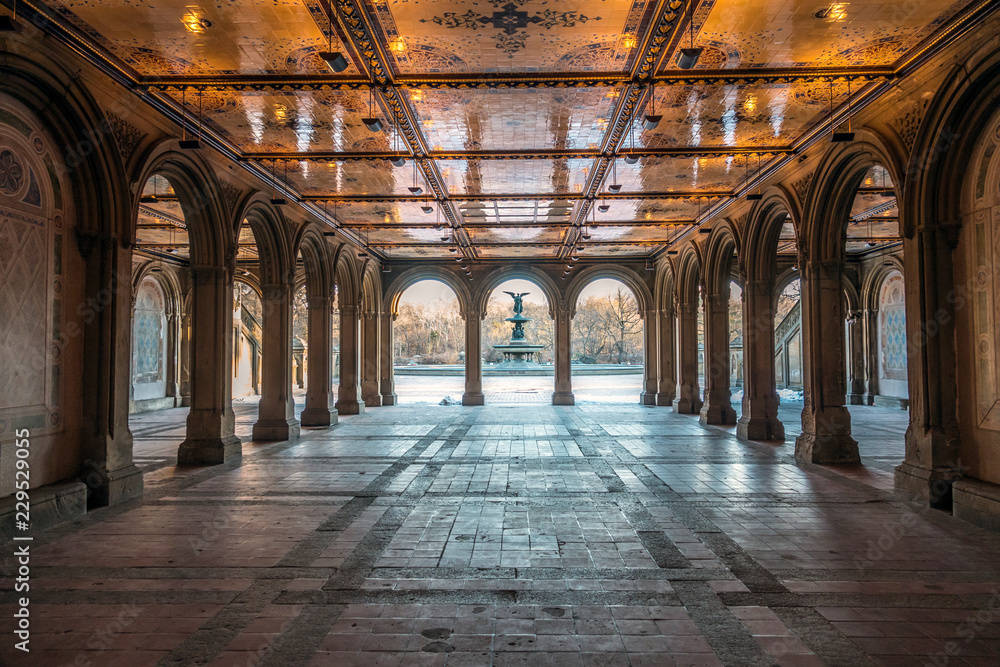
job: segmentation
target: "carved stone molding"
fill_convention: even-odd
[[[122,157],[123,161],[127,162],[137,147],[147,135],[131,124],[119,116],[111,112],[106,112],[107,117],[117,146]]]

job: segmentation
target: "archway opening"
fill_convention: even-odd
[[[577,402],[634,403],[643,389],[644,354],[643,321],[637,297],[625,283],[616,279],[595,279],[584,287],[577,298],[571,329],[571,359],[574,397]]]
[[[742,286],[735,280],[731,280],[729,287],[728,322],[729,362],[731,399],[735,407],[741,401],[743,393],[744,376],[743,355],[743,327]]]
[[[260,291],[261,272],[259,248],[249,221],[243,220],[238,231],[236,265],[234,285],[233,323],[232,392],[234,414],[236,418],[236,434],[240,436],[250,435],[254,424],[257,420],[263,387],[263,356],[265,347],[264,334],[264,307]]]
[[[481,330],[483,390],[486,402],[493,404],[550,403],[554,384],[554,324],[550,314],[550,305],[541,287],[531,281],[520,279],[511,279],[500,284],[490,293]],[[529,320],[521,324],[522,335],[516,332],[517,323],[508,321],[520,316]]]
[[[396,395],[399,403],[461,403],[465,385],[465,322],[461,315],[458,297],[450,286],[439,280],[420,280],[409,287],[399,296],[398,313],[393,324],[392,356]]]
[[[309,321],[307,289],[304,284],[294,292],[292,300],[292,384],[293,394],[296,398],[296,403],[302,403],[308,380],[309,351],[308,346],[308,329]]]
[[[783,403],[801,403],[803,399],[802,387],[803,377],[801,300],[801,285],[798,277],[794,276],[780,289],[775,298],[775,306],[773,322],[774,345],[775,382],[779,400]]]

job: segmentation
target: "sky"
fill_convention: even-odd
[[[434,280],[425,280],[416,283],[405,291],[401,298],[401,303],[422,304],[431,304],[440,300],[454,300],[454,292],[444,283]],[[540,287],[527,280],[514,279],[506,281],[496,288],[494,293],[509,299],[502,291],[521,292],[528,292],[523,301],[545,306],[547,302]],[[592,282],[581,291],[581,298],[585,299],[592,296],[603,296],[613,294],[620,287],[626,287],[620,281],[609,279],[600,279]]]

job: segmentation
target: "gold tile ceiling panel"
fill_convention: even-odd
[[[540,194],[544,195],[582,193],[587,177],[593,166],[593,160],[581,159],[538,159],[534,160],[437,160],[449,194],[459,197],[463,195],[497,195],[501,194],[520,195]]]
[[[639,44],[638,34],[645,29],[656,3],[646,0],[627,2],[608,2],[604,0],[580,0],[553,2],[546,0],[469,0],[457,2],[441,0],[372,0],[368,9],[380,28],[380,40],[399,72],[410,74],[437,73],[564,72],[597,72],[624,71],[632,64]]]
[[[328,20],[319,2],[256,0],[216,3],[194,3],[184,0],[159,0],[152,2],[121,0],[54,0],[53,6],[72,23],[142,75],[153,76],[171,74],[315,74],[329,71],[317,54],[325,50],[344,51],[342,43],[333,35],[331,45]],[[351,64],[344,74],[358,74],[357,68]]]
[[[420,127],[433,151],[469,150],[508,151],[534,149],[540,147],[563,149],[595,149],[599,147],[615,108],[618,92],[615,88],[599,86],[591,88],[498,89],[488,90],[412,90],[410,96]]]
[[[701,2],[696,18],[698,29],[696,45],[713,48],[726,55],[726,66],[744,68],[866,65],[872,66],[893,64],[957,12],[970,4],[971,0],[902,3],[897,1],[821,2],[758,0]],[[677,67],[672,59],[667,67]]]
[[[282,181],[298,196],[350,201],[312,203],[382,257],[436,260],[452,256],[433,223],[465,226],[458,239],[472,241],[464,255],[486,259],[566,258],[577,235],[566,231],[587,224],[590,235],[585,256],[630,257],[657,254],[709,206],[733,200],[756,173],[828,127],[831,108],[843,108],[850,95],[843,75],[832,86],[819,68],[883,68],[887,77],[853,81],[851,101],[883,94],[894,71],[968,15],[972,1],[838,3],[761,0],[700,0],[693,9],[689,2],[581,0],[285,0],[195,4],[173,0],[44,0],[43,13],[88,46],[79,50],[93,60],[108,63],[179,121]],[[868,239],[898,234],[891,180],[880,167],[865,174],[848,229],[849,252],[874,252]],[[140,250],[160,256],[184,230],[170,230],[165,210],[147,206],[140,213]],[[712,75],[698,85],[676,81],[678,48],[692,40],[705,49],[694,71],[737,70],[729,82]],[[333,74],[318,53],[328,50],[344,54],[345,71]],[[609,156],[642,151],[638,164],[606,168]],[[648,74],[654,70],[675,79],[655,83],[653,104],[648,103]],[[655,129],[642,130],[642,116],[650,112],[663,117]],[[611,184],[621,185],[620,196],[601,202]],[[387,158],[397,153],[407,157],[404,167],[393,167]],[[782,252],[794,251],[794,238],[782,236]],[[363,121],[377,117],[383,127],[371,132]],[[169,200],[168,182],[153,187]],[[410,196],[413,186],[421,188],[420,202]],[[414,155],[421,159],[414,183]]]

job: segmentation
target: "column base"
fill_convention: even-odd
[[[780,420],[772,418],[752,418],[744,416],[737,421],[737,439],[746,440],[784,442],[785,438],[784,428],[783,424]]]
[[[62,482],[31,489],[31,527],[36,533],[58,524],[75,519],[86,514],[87,508],[87,489],[84,483],[77,482]],[[12,495],[0,500],[0,542],[11,540],[19,533],[16,529],[16,496]]]
[[[293,418],[278,420],[259,420],[253,425],[252,438],[255,441],[281,441],[298,439],[300,432],[300,425],[299,421]]]
[[[300,415],[300,425],[303,427],[322,427],[337,423],[337,412],[328,408],[317,408],[305,408]]]
[[[557,405],[568,406],[575,405],[575,397],[573,392],[554,392],[552,396],[552,404]]]
[[[699,399],[680,398],[673,401],[673,412],[681,414],[699,414],[703,404]]]
[[[647,405],[651,406],[656,405],[656,396],[655,392],[644,392],[646,391],[640,393],[639,398],[639,405]]]
[[[339,401],[334,405],[338,414],[349,415],[354,415],[363,414],[365,410],[365,405],[364,401],[344,400],[346,401]]]
[[[863,394],[857,393],[852,393],[847,396],[847,404],[852,405],[870,405],[870,403],[867,403]]]
[[[208,439],[185,439],[178,448],[177,462],[179,466],[188,465],[216,465],[242,458],[242,444],[239,438],[233,435],[220,438]]]
[[[366,407],[381,407],[382,403],[382,399],[380,394],[372,394],[374,395],[363,396],[362,399]]]
[[[655,396],[655,405],[660,406],[672,406],[674,398],[673,394],[658,392]]]
[[[928,468],[905,462],[895,468],[894,479],[894,484],[896,491],[932,508],[949,511],[953,506],[953,485],[957,485],[960,478],[960,472],[947,468]],[[975,501],[971,503],[972,507],[976,505]]]
[[[391,393],[387,394],[383,393],[381,396],[381,402],[382,406],[395,406],[398,402],[398,398],[395,393]]]
[[[795,460],[818,464],[860,464],[860,456],[857,442],[848,434],[813,434],[803,433],[796,438],[795,451]]]
[[[87,504],[88,509],[112,505],[142,496],[144,487],[142,473],[134,464],[126,467],[111,471],[102,470],[86,465],[78,479],[86,485],[88,490]]]
[[[479,406],[484,405],[485,401],[484,393],[479,392],[465,392],[462,397],[462,405],[469,406]]]
[[[736,423],[737,419],[735,411],[731,405],[713,405],[709,403],[704,403],[699,413],[699,422],[703,425],[732,425]]]
[[[964,478],[953,481],[952,488],[952,509],[954,516],[988,529],[996,531],[1000,530],[1000,486],[990,483],[969,478]]]

